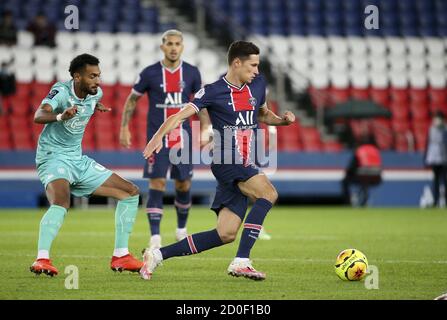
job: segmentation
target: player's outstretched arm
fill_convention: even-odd
[[[122,114],[122,121],[121,125],[119,138],[120,140],[120,144],[124,147],[129,148],[131,145],[131,134],[129,128],[129,122],[132,117],[135,110],[138,99],[142,96],[137,95],[133,93],[130,93],[126,101]]]
[[[64,112],[56,115],[52,112],[53,110],[50,104],[42,104],[36,111],[34,117],[34,121],[35,123],[44,124],[52,122],[69,120],[75,116],[77,112],[77,106],[73,106],[64,110]]]
[[[258,117],[258,121],[264,123],[268,125],[277,126],[284,126],[289,125],[295,121],[295,116],[292,112],[288,111],[285,112],[281,117],[277,115],[272,111],[268,109],[267,104],[264,104],[259,110]]]
[[[146,146],[143,152],[143,155],[145,159],[150,157],[154,151],[157,153],[161,150],[162,146],[162,140],[164,136],[177,127],[178,127],[181,122],[196,113],[195,108],[191,104],[187,104],[182,110],[175,114],[168,117],[164,123],[160,127]]]
[[[96,105],[95,109],[96,111],[105,112],[110,112],[112,109],[103,105],[102,103],[98,102]]]

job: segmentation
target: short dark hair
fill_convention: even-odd
[[[260,51],[258,47],[254,44],[252,42],[242,41],[234,41],[230,46],[228,52],[228,64],[230,65],[234,60],[234,59],[238,58],[243,61],[248,59],[250,55],[254,54],[255,55],[259,55]]]
[[[69,69],[70,74],[73,78],[74,74],[74,73],[79,72],[87,66],[85,65],[93,65],[97,66],[99,63],[99,59],[92,55],[88,54],[85,53],[77,56],[71,61]]]

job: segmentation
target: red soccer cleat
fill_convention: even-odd
[[[233,261],[230,265],[227,270],[228,274],[237,277],[243,277],[254,280],[265,280],[266,276],[266,274],[262,272],[260,272],[253,268],[252,263],[249,259],[248,261],[243,261],[239,262]]]
[[[32,265],[29,270],[37,275],[39,275],[42,273],[52,277],[58,274],[58,270],[53,266],[51,260],[47,259],[37,259]]]
[[[143,266],[143,262],[140,261],[135,258],[130,254],[127,254],[127,255],[120,257],[113,256],[111,262],[111,268],[113,271],[117,271],[121,272],[124,271],[139,272],[142,266]]]

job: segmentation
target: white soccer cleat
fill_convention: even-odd
[[[447,293],[445,293],[435,298],[434,300],[447,300]]]
[[[265,280],[266,276],[266,274],[262,272],[257,271],[253,268],[251,260],[241,261],[236,261],[236,259],[232,261],[227,270],[229,275],[233,276],[238,277],[242,276],[253,280]]]
[[[176,240],[177,242],[182,240],[188,236],[187,231],[187,229],[185,228],[177,228],[176,231],[175,237],[176,235]]]
[[[143,265],[140,270],[140,276],[145,280],[150,280],[154,271],[155,270],[157,266],[161,265],[162,259],[158,258],[156,254],[154,254],[154,251],[149,248],[144,251],[145,252],[143,256]]]
[[[160,249],[162,245],[161,244],[161,235],[158,234],[156,235],[151,236],[150,242],[149,244],[149,248],[152,250]]]
[[[258,239],[263,240],[271,240],[271,235],[267,233],[263,227],[262,227],[259,233]]]

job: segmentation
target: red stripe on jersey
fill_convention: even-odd
[[[198,252],[194,243],[192,236],[190,235],[191,236],[187,236],[187,240],[192,254],[194,254],[198,253]]]
[[[231,97],[233,105],[233,110],[236,111],[250,111],[255,109],[255,107],[250,104],[250,98],[252,98],[251,92],[250,91],[247,85],[246,85],[241,89],[239,90],[234,88],[230,86],[229,87],[231,91]]]
[[[163,78],[164,82],[163,85],[165,93],[169,94],[175,99],[176,96],[180,97],[181,100],[182,92],[181,84],[182,78],[182,67],[181,65],[173,72],[163,67]],[[166,137],[165,146],[168,148],[182,148],[183,146],[181,128],[182,130],[182,124],[181,124],[169,133]],[[179,108],[165,108],[164,121],[170,116],[177,113],[182,109]],[[181,103],[179,100],[175,102]]]
[[[248,129],[244,130],[240,129],[236,130],[236,148],[239,154],[242,158],[242,161],[244,165],[248,165],[249,163],[250,151],[251,143],[253,135],[253,131],[252,129]]]
[[[163,67],[164,77],[164,91],[167,93],[181,92],[182,90],[180,84],[181,80],[182,67],[181,67],[174,71],[175,72],[171,72],[167,69]]]

